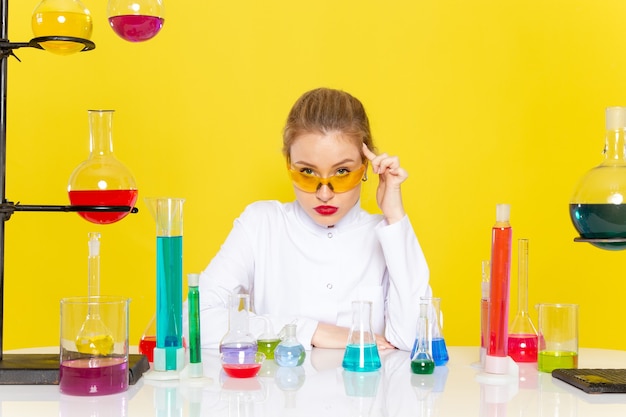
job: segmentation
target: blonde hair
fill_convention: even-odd
[[[320,133],[325,134],[336,131],[341,132],[356,141],[360,152],[361,143],[365,143],[369,149],[374,150],[368,118],[362,103],[357,99],[344,91],[326,88],[317,88],[303,94],[292,107],[283,130],[283,155],[289,160],[291,146],[297,137],[305,133]]]

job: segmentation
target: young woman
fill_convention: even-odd
[[[252,314],[263,315],[270,319],[275,329],[280,330],[285,324],[296,322],[298,340],[306,347],[345,348],[352,319],[351,302],[355,300],[373,301],[372,324],[379,349],[394,348],[410,350],[414,342],[420,296],[431,295],[428,267],[412,226],[403,208],[400,185],[409,177],[395,156],[374,153],[368,118],[360,101],[344,91],[321,88],[307,92],[297,100],[289,114],[283,134],[283,151],[296,196],[294,202],[261,201],[250,204],[235,222],[232,230],[220,250],[200,276],[200,295],[202,347],[215,349],[228,329],[228,297],[230,293],[250,293]],[[368,167],[378,178],[377,202],[383,214],[369,214],[360,207],[361,182],[368,180]],[[251,320],[251,332],[257,336],[263,329],[263,320]]]

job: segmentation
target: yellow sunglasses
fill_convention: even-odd
[[[346,192],[356,187],[363,178],[367,167],[367,163],[363,163],[357,170],[342,173],[323,178],[298,169],[293,169],[288,166],[288,171],[295,186],[302,191],[311,193],[315,192],[323,185],[327,185],[336,193],[341,193]]]

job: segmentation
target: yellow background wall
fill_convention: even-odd
[[[429,262],[434,293],[441,297],[448,345],[478,345],[481,260],[488,258],[496,203],[511,203],[515,249],[518,237],[530,239],[529,306],[536,324],[535,302],[580,303],[582,346],[626,349],[623,332],[626,253],[603,251],[573,240],[576,234],[568,215],[568,201],[579,177],[602,160],[605,106],[626,104],[625,1],[490,1],[434,0],[385,2],[367,0],[269,1],[167,1],[164,30],[151,41],[134,45],[119,39],[107,25],[105,0],[83,0],[93,15],[95,51],[63,57],[30,48],[16,51],[22,62],[9,58],[7,199],[25,204],[67,204],[66,186],[70,173],[88,154],[87,108],[115,108],[115,154],[134,172],[140,192],[139,213],[110,226],[95,226],[72,213],[17,213],[6,223],[5,349],[58,343],[58,304],[61,297],[87,294],[87,232],[102,232],[102,293],[131,297],[131,343],[136,345],[155,308],[155,226],[141,198],[160,195],[185,197],[184,274],[201,271],[215,254],[244,205],[258,199],[292,200],[293,194],[280,153],[282,124],[291,105],[302,92],[322,85],[347,90],[361,99],[369,112],[378,149],[398,155],[411,176],[404,187],[405,204]],[[14,42],[31,39],[30,19],[36,0],[9,1],[9,37]],[[517,252],[513,252],[511,315],[517,310]],[[363,194],[364,205],[375,211],[374,184],[370,180]]]

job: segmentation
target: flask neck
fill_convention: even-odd
[[[89,110],[90,147],[90,157],[104,156],[113,155],[112,125],[114,110]]]
[[[604,151],[605,159],[604,164],[608,164],[613,165],[617,164],[622,165],[626,165],[626,128],[620,128],[618,129],[611,129],[606,131],[605,146]]]

